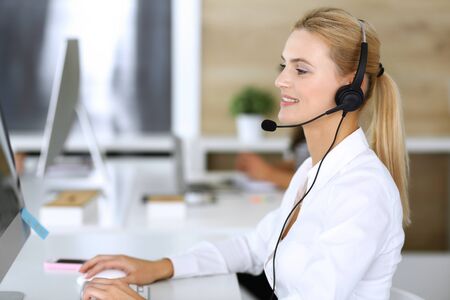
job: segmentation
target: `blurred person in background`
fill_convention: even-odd
[[[295,172],[298,168],[309,156],[305,138],[302,127],[297,127],[292,132],[288,158],[283,161],[278,163],[270,163],[257,154],[248,152],[240,153],[236,159],[236,169],[242,172],[252,180],[265,181],[272,183],[277,187],[283,190],[287,188]]]

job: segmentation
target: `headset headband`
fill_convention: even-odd
[[[359,61],[357,69],[357,71],[353,80],[352,85],[353,88],[360,87],[362,83],[364,77],[368,56],[368,46],[366,40],[366,36],[364,22],[363,20],[357,20],[360,24],[361,28],[362,39],[361,44],[361,48]]]

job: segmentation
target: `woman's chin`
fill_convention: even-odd
[[[287,114],[283,112],[280,111],[278,115],[278,119],[280,124],[284,124],[284,125],[300,123],[298,116],[296,118],[295,116],[291,114]]]

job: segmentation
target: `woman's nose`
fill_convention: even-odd
[[[287,73],[286,70],[282,70],[276,78],[275,81],[275,86],[278,88],[284,88],[289,87],[290,81],[286,73]]]

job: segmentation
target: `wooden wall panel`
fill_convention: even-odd
[[[241,1],[235,0],[220,1],[216,0],[204,0],[202,6],[202,135],[229,135],[235,133],[234,119],[228,114],[228,107],[231,96],[243,86],[247,84],[252,84],[269,89],[277,96],[279,92],[273,85],[281,52],[292,25],[308,10],[321,6],[335,6],[344,8],[360,18],[366,19],[376,27],[382,42],[381,58],[386,70],[395,78],[400,87],[404,101],[405,119],[407,134],[411,136],[441,136],[450,134],[450,0],[436,0],[424,1],[420,0],[402,1],[374,0],[368,1],[348,0],[344,1],[252,0]]]
[[[449,155],[439,154],[416,154],[410,156],[410,180],[409,195],[412,214],[411,213],[412,224],[405,232],[406,236],[404,250],[449,250],[449,224],[449,205],[450,201],[449,188],[448,184],[450,179],[449,174],[450,159]]]

